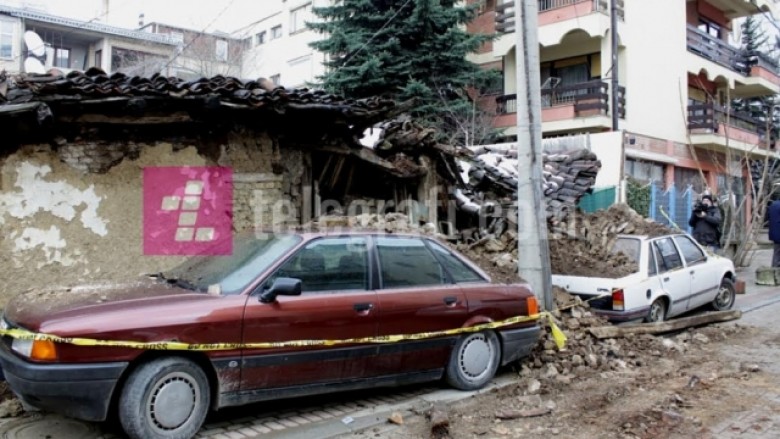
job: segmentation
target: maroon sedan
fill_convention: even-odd
[[[16,297],[8,306],[2,322],[3,328],[18,328],[60,336],[148,342],[219,343],[250,343],[301,340],[339,340],[455,329],[537,313],[537,303],[527,285],[492,285],[487,275],[463,257],[429,237],[364,233],[251,235],[238,238],[232,256],[197,257],[175,269],[128,285],[102,285],[33,292]],[[388,343],[199,351],[152,350],[20,340],[6,337],[0,347],[0,362],[10,387],[28,405],[85,420],[102,422],[113,409],[131,438],[187,438],[196,434],[209,410],[258,401],[360,388],[406,384],[445,378],[450,385],[463,390],[484,387],[501,365],[526,356],[541,334],[537,321],[529,321],[494,330]]]

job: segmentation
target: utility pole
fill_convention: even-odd
[[[515,0],[515,18],[517,81],[517,128],[518,174],[517,202],[518,210],[518,269],[521,276],[527,280],[545,310],[553,310],[553,305],[548,235],[542,180],[541,92],[538,35],[538,0]]]
[[[618,131],[619,127],[619,92],[618,47],[618,34],[617,27],[618,23],[617,4],[617,0],[610,0],[611,36],[611,97],[612,131]]]

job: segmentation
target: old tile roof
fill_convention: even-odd
[[[266,79],[243,81],[232,77],[218,76],[189,81],[157,74],[150,77],[128,76],[121,73],[108,74],[97,68],[92,68],[84,72],[74,71],[64,75],[55,70],[45,75],[25,74],[14,76],[0,75],[0,115],[23,105],[37,102],[51,107],[51,111],[55,118],[66,103],[69,113],[79,112],[79,103],[89,104],[93,112],[101,103],[110,104],[115,108],[117,101],[147,100],[154,102],[178,103],[187,108],[207,107],[212,110],[222,108],[233,110],[266,111],[283,114],[290,110],[300,110],[351,126],[359,130],[392,116],[401,109],[393,100],[377,98],[356,100],[348,99],[319,90],[302,89],[289,89],[279,86]]]

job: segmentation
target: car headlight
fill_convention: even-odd
[[[47,340],[32,340],[14,339],[11,346],[12,350],[23,356],[34,360],[47,361],[53,361],[57,359],[56,346],[54,342]]]
[[[12,342],[12,350],[25,357],[30,357],[32,353],[33,340],[14,339]]]

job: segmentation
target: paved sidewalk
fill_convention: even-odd
[[[746,294],[737,296],[736,307],[744,312],[753,311],[780,301],[780,286],[770,286],[756,285],[755,280],[755,272],[757,268],[764,266],[771,266],[772,249],[763,249],[761,250],[756,250],[752,259],[750,266],[738,268],[737,273],[738,278],[746,281]]]

